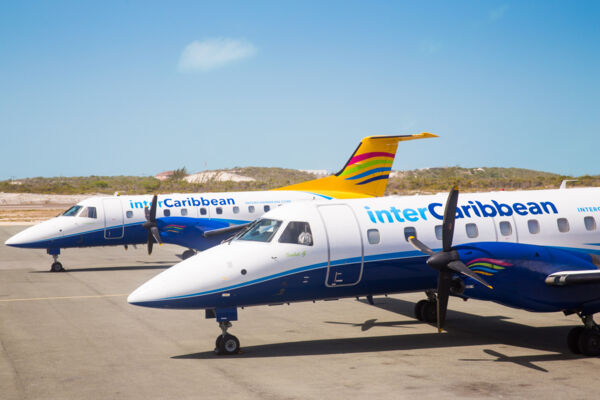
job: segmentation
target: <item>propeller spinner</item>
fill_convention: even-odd
[[[445,321],[452,277],[453,273],[459,273],[469,277],[491,289],[493,287],[477,274],[469,269],[460,259],[458,252],[452,248],[452,244],[455,224],[456,212],[459,191],[456,185],[450,192],[446,203],[442,226],[442,251],[434,252],[433,250],[413,236],[408,238],[409,243],[418,250],[430,256],[426,261],[429,266],[439,271],[438,275],[437,298],[437,322],[438,332],[441,332]]]
[[[162,243],[156,221],[157,203],[157,195],[155,194],[152,200],[150,210],[146,206],[144,210],[145,212],[146,221],[141,225],[148,230],[148,237],[147,241],[148,251],[151,255],[154,241],[162,245]]]

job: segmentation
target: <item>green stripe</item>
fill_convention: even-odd
[[[339,176],[343,176],[357,172],[374,165],[389,165],[393,164],[393,160],[373,160],[368,162],[351,167],[342,172],[343,173]]]
[[[489,268],[497,270],[502,270],[506,268],[493,264],[481,262],[477,262],[479,263],[476,263],[469,265],[469,268],[477,266],[480,266]]]

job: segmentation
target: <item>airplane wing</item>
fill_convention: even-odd
[[[597,270],[569,271],[562,271],[551,274],[546,277],[545,283],[550,286],[565,286],[587,284],[596,283],[600,283],[600,270],[596,269]]]
[[[205,238],[207,238],[219,235],[230,233],[234,233],[239,231],[245,228],[251,224],[253,222],[249,222],[249,223],[234,225],[222,228],[214,229],[205,231],[202,235]]]

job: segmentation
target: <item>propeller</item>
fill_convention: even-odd
[[[155,194],[152,200],[150,209],[146,206],[144,209],[146,220],[142,225],[148,232],[148,237],[147,242],[148,250],[148,254],[152,254],[152,250],[154,241],[162,245],[162,242],[156,222],[157,200],[157,195]]]
[[[441,332],[445,321],[452,277],[453,273],[459,273],[475,280],[488,288],[492,289],[492,286],[477,274],[469,269],[460,259],[458,252],[452,248],[452,245],[459,191],[457,185],[451,189],[448,197],[445,208],[442,226],[442,251],[435,252],[414,236],[410,236],[408,240],[411,245],[418,250],[430,256],[425,263],[438,271],[437,302],[437,322],[438,332]]]

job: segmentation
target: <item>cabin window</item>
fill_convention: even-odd
[[[310,227],[308,223],[306,222],[290,221],[287,226],[281,235],[279,239],[279,243],[286,243],[299,244],[309,246],[313,245],[312,235]]]
[[[182,208],[181,211],[181,215],[183,216],[187,216],[188,214],[188,210],[186,208]]]
[[[234,214],[238,214],[240,211],[239,207],[238,206],[234,206],[233,208],[233,212]]]
[[[378,230],[376,229],[369,229],[367,232],[367,236],[369,244],[376,244],[380,243],[380,234]]]
[[[252,206],[248,206],[248,212],[250,213],[254,213],[255,211],[255,207],[251,205]]]
[[[442,240],[442,234],[443,228],[442,230],[442,225],[436,225],[435,228],[435,235],[438,240]]]
[[[201,208],[200,210],[200,214],[203,215],[207,215],[207,209],[205,208]]]
[[[270,206],[269,205],[265,205],[264,207],[264,211],[267,212],[270,210]]]
[[[568,220],[565,218],[558,218],[557,220],[557,224],[559,232],[564,233],[569,232],[570,228]]]
[[[126,211],[126,217],[128,218],[132,218],[133,216],[133,211],[129,210],[130,211]]]
[[[474,238],[478,237],[478,228],[476,224],[474,223],[469,223],[465,225],[466,231],[466,233],[469,238]]]
[[[163,214],[165,217],[169,217],[171,214],[170,210],[169,209],[165,209],[163,212]]]
[[[217,207],[216,210],[216,214],[223,214],[223,210],[222,207]]]
[[[269,219],[263,219],[256,221],[250,229],[239,237],[238,240],[243,240],[263,242],[269,242],[275,234],[281,225],[282,221]]]
[[[88,207],[84,208],[78,216],[78,217],[85,218],[91,218],[96,219],[97,217],[96,208],[94,207]]]
[[[529,233],[532,234],[538,234],[540,231],[540,226],[538,220],[532,219],[531,219],[527,221]]]
[[[499,224],[501,234],[504,236],[508,236],[512,235],[512,226],[510,222],[506,221],[501,221]]]
[[[584,223],[587,231],[595,231],[597,228],[596,222],[594,218],[591,216],[587,216],[585,217],[584,218]]]
[[[76,205],[70,208],[61,215],[65,216],[74,216],[81,210],[82,206]]]
[[[405,240],[408,241],[409,237],[410,237],[412,236],[416,238],[417,237],[416,228],[414,227],[406,227],[405,226],[404,231]]]

